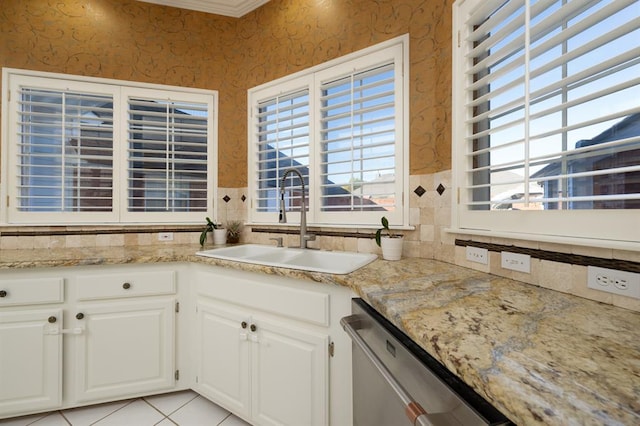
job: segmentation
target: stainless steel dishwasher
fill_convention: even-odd
[[[427,353],[362,299],[357,298],[352,300],[352,315],[341,319],[341,324],[353,342],[353,426],[452,425],[501,425],[512,424],[508,419]]]

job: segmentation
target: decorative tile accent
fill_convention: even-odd
[[[227,203],[232,199],[227,195],[226,194],[223,198],[223,200]]]
[[[414,191],[414,193],[421,197],[426,191],[422,186],[418,186]]]
[[[241,198],[242,202],[245,202],[247,198],[244,194],[243,194]]]
[[[439,194],[440,195],[442,195],[445,191],[445,187],[441,184],[439,184],[436,190]]]

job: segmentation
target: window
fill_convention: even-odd
[[[2,127],[6,129],[3,145],[3,172],[8,204],[5,217],[7,223],[152,223],[201,222],[203,216],[213,208],[213,188],[208,183],[213,181],[215,169],[213,150],[215,141],[214,124],[215,93],[159,86],[138,87],[122,82],[10,70],[5,70],[4,74],[9,93],[6,118]]]
[[[454,227],[464,232],[484,232],[540,238],[605,240],[626,246],[640,242],[640,50],[640,2],[623,0],[593,1],[543,0],[458,0],[454,6],[453,137],[455,184],[458,190],[458,207],[454,214]]]
[[[406,95],[408,80],[403,71],[407,58],[408,37],[402,37],[274,82],[249,90],[251,113],[249,127],[249,182],[252,199],[251,221],[259,223],[277,223],[282,179],[287,169],[295,168],[302,174],[307,194],[303,194],[301,182],[295,174],[289,174],[285,182],[285,203],[288,210],[299,212],[303,195],[308,200],[307,221],[312,224],[378,226],[381,216],[386,216],[394,226],[408,225],[408,212],[403,195],[407,181],[408,127],[406,123],[408,99]]]

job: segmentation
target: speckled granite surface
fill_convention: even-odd
[[[640,314],[626,310],[440,262],[422,259],[407,259],[397,262],[377,261],[349,275],[331,275],[236,263],[194,256],[199,247],[195,246],[152,246],[85,249],[0,251],[0,270],[39,267],[187,261],[279,275],[350,287],[517,424],[584,425],[594,424],[623,425],[640,424]]]

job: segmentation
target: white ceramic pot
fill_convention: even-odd
[[[388,260],[400,260],[402,256],[403,241],[403,237],[395,238],[391,238],[387,236],[383,236],[381,239],[381,244],[383,259]]]
[[[227,234],[227,230],[225,229],[214,229],[213,232],[214,241],[214,245],[222,245],[226,244]]]

